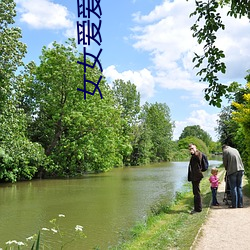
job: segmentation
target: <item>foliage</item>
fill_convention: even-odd
[[[180,140],[186,137],[190,136],[199,138],[201,140],[209,147],[210,143],[211,145],[212,140],[211,136],[205,131],[202,129],[201,129],[199,125],[194,125],[192,126],[188,126],[184,128],[179,138],[179,140]]]
[[[250,6],[248,0],[239,1],[235,0],[224,0],[220,1],[214,0],[205,1],[205,0],[196,1],[196,8],[194,12],[189,15],[198,17],[190,29],[193,31],[193,37],[197,38],[198,43],[200,44],[204,43],[203,50],[203,54],[199,56],[196,52],[192,62],[196,63],[194,67],[199,69],[197,75],[201,77],[199,81],[204,81],[209,83],[209,87],[205,89],[205,99],[212,105],[219,107],[221,107],[221,103],[222,101],[221,97],[227,93],[227,91],[231,91],[230,87],[226,85],[219,83],[218,73],[226,73],[226,66],[223,61],[225,57],[223,50],[219,49],[216,45],[216,35],[219,30],[225,30],[225,25],[223,24],[219,8],[230,4],[230,9],[227,15],[233,16],[236,18],[240,18],[243,16],[248,16],[250,19]]]
[[[26,134],[27,127],[26,116],[23,109],[20,105],[20,101],[23,97],[27,86],[24,84],[24,74],[20,71],[20,67],[24,65],[22,59],[25,55],[27,46],[20,41],[22,36],[19,28],[13,26],[14,22],[14,18],[16,14],[14,1],[10,0],[6,0],[0,2],[0,70],[0,132],[0,147],[2,150],[2,157],[0,163],[1,167],[0,172],[0,179],[2,180],[14,182],[21,179],[29,179],[33,178],[38,168],[46,162],[43,149],[39,144],[35,144],[29,141]]]
[[[144,128],[147,132],[151,142],[152,146],[150,150],[150,158],[151,162],[166,161],[170,160],[172,140],[173,127],[173,123],[171,122],[170,115],[170,111],[168,106],[164,103],[160,103],[150,104],[146,102],[142,107],[141,118],[141,124],[143,124]]]
[[[136,85],[130,82],[131,81],[125,82],[120,79],[118,79],[113,82],[113,86],[112,88],[116,102],[119,104],[122,110],[121,114],[122,118],[126,119],[128,124],[129,125],[134,124],[137,122],[139,111],[140,113],[140,93],[136,90]]]
[[[186,152],[190,152],[188,150],[188,145],[191,143],[195,144],[198,150],[206,154],[207,156],[209,153],[209,151],[205,143],[200,139],[196,137],[190,136],[183,138],[178,141],[178,145],[179,149],[184,149],[182,150],[186,149]]]
[[[250,148],[249,143],[247,143],[250,139],[250,129],[249,131],[250,125],[250,95],[249,91],[246,91],[249,93],[244,94],[243,96],[244,102],[242,103],[233,102],[232,104],[237,110],[232,112],[233,118],[233,119],[241,125],[243,130],[244,137],[242,141],[242,143],[244,143],[245,148],[245,152],[243,151],[244,156],[246,165],[246,172],[249,177],[250,171],[250,158],[249,156],[250,152]],[[250,83],[249,81],[246,87],[249,90],[250,88]]]
[[[219,140],[221,143],[221,145],[225,144],[230,145],[234,147],[237,147],[235,139],[236,134],[239,128],[239,124],[235,121],[232,118],[232,109],[229,105],[228,107],[224,107],[221,111],[219,115],[218,126],[216,130],[220,137]]]
[[[138,122],[138,117],[140,110],[140,95],[136,88],[136,85],[130,82],[131,81],[125,82],[120,79],[114,81],[112,90],[116,104],[121,110],[121,115],[122,127],[121,132],[122,136],[130,145],[132,150],[131,154],[128,154],[128,151],[125,151],[123,155],[123,164],[127,166],[128,165],[140,165],[140,163],[137,156],[138,152],[138,142],[139,138],[138,135],[140,132],[140,128]]]
[[[30,114],[29,134],[32,141],[41,143],[45,149],[46,155],[50,157],[58,167],[53,169],[43,169],[44,172],[55,175],[72,175],[79,174],[89,171],[106,171],[122,163],[122,155],[130,153],[130,146],[119,132],[122,127],[122,121],[120,118],[121,109],[117,108],[111,91],[104,80],[101,80],[99,87],[102,93],[105,98],[101,99],[97,92],[94,96],[88,96],[87,100],[84,100],[82,92],[76,91],[82,81],[84,73],[84,68],[75,62],[80,61],[83,55],[78,53],[74,39],[69,39],[65,45],[54,42],[52,48],[43,48],[39,67],[32,63],[29,64],[29,77],[26,79],[29,84],[29,91],[23,105],[26,107],[31,107]],[[86,75],[87,79],[97,83],[101,72],[96,67],[92,69],[87,69]],[[91,65],[91,61],[87,62]]]
[[[209,149],[210,153],[215,154],[220,154],[222,151],[222,149],[220,141],[216,141],[218,142],[211,142]]]

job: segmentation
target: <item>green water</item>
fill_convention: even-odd
[[[75,226],[79,225],[83,226],[83,231],[87,237],[83,240],[74,242],[63,249],[92,249],[98,245],[101,249],[108,249],[108,246],[116,245],[120,238],[121,234],[133,226],[136,221],[140,221],[144,219],[152,205],[164,197],[168,197],[169,201],[173,199],[175,192],[181,189],[186,180],[187,168],[187,162],[172,162],[134,168],[123,168],[115,169],[107,173],[95,175],[88,175],[80,179],[46,180],[39,180],[26,182],[22,182],[15,184],[0,184],[0,247],[4,248],[7,241],[10,240],[25,241],[26,238],[36,233],[42,228],[51,228],[52,226],[49,222],[52,218],[57,218],[63,232],[67,232],[67,235],[73,236]],[[48,245],[54,245],[48,241],[56,243],[59,239],[58,234],[53,234],[50,232],[43,231],[44,235],[43,237],[47,239]],[[50,249],[60,249],[58,245]],[[218,161],[212,161],[211,164],[218,164]],[[66,216],[58,218],[59,213]]]

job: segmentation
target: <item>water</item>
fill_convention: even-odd
[[[186,183],[188,162],[172,162],[167,163],[157,164],[141,167],[121,168],[115,169],[107,173],[95,175],[88,175],[80,179],[46,180],[38,180],[25,182],[21,182],[16,184],[1,184],[0,189],[0,247],[4,248],[6,241],[10,240],[25,241],[26,238],[36,233],[42,228],[52,228],[50,220],[56,218],[61,228],[68,235],[73,236],[75,225],[82,225],[87,238],[83,240],[74,242],[63,249],[92,249],[98,245],[101,249],[106,249],[112,245],[116,245],[122,233],[130,228],[138,221],[142,221],[149,211],[151,206],[164,197],[168,197],[169,203],[173,198],[176,191],[180,191],[184,183]],[[58,234],[43,231],[43,237],[55,241],[59,240]],[[211,165],[221,163],[217,161],[210,161]],[[65,215],[65,218],[57,216],[60,214]],[[54,246],[52,249],[60,249]]]

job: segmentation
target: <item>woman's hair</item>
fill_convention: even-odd
[[[216,168],[212,168],[211,170],[211,174],[218,173],[218,169]]]

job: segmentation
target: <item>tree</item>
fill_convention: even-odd
[[[232,102],[232,106],[236,108],[236,110],[232,112],[232,116],[234,121],[236,121],[239,125],[239,129],[237,130],[241,132],[240,143],[241,141],[240,148],[240,152],[242,153],[244,162],[245,163],[246,173],[249,178],[250,174],[250,156],[249,158],[250,152],[250,147],[248,141],[249,143],[250,137],[250,87],[249,74],[246,78],[248,81],[246,88],[245,94],[243,94],[243,100],[245,100],[241,103],[236,102],[236,101]]]
[[[192,143],[196,145],[198,150],[206,154],[207,156],[209,153],[209,151],[205,143],[200,139],[196,137],[192,136],[188,136],[184,138],[179,140],[178,142],[178,146],[180,150],[185,150],[187,155],[191,156],[190,155],[188,148],[188,146],[191,142]]]
[[[124,151],[123,160],[124,165],[138,165],[136,158],[137,158],[137,144],[139,128],[138,127],[138,115],[140,111],[140,95],[136,88],[136,85],[130,82],[131,81],[125,82],[120,79],[114,81],[112,91],[113,89],[114,98],[116,101],[117,105],[121,110],[121,117],[123,126],[121,133],[123,134],[123,138],[129,142],[131,146],[132,152],[128,156],[128,150]]]
[[[32,110],[28,112],[30,114],[29,135],[32,141],[41,143],[45,149],[47,155],[56,164],[54,168],[51,167],[40,170],[46,173],[59,175],[72,175],[79,174],[89,171],[106,171],[114,167],[122,164],[122,151],[130,150],[129,146],[120,134],[122,123],[120,117],[121,111],[117,106],[112,93],[105,80],[101,80],[99,87],[102,93],[103,99],[101,99],[97,91],[93,96],[88,95],[85,101],[83,93],[77,90],[83,83],[84,67],[76,62],[82,60],[83,55],[78,53],[75,40],[70,38],[65,44],[59,44],[54,42],[52,48],[43,47],[39,67],[32,63],[29,66],[29,77],[26,78],[29,85],[29,90],[23,104],[25,107],[29,106]],[[87,67],[86,78],[97,83],[101,73],[97,67],[91,69]],[[89,65],[94,64],[88,60]]]
[[[186,137],[190,137],[190,136],[199,138],[201,140],[209,147],[210,143],[212,142],[212,138],[211,137],[207,132],[202,129],[201,129],[199,125],[195,125],[191,126],[188,126],[184,128],[179,138],[179,140],[184,139]]]
[[[223,108],[219,115],[218,126],[216,129],[217,132],[220,138],[219,140],[223,146],[223,144],[226,144],[235,147],[237,146],[235,142],[235,136],[239,128],[239,124],[235,121],[232,118],[232,110],[231,106],[229,106]]]
[[[0,2],[0,65],[0,112],[15,99],[11,98],[14,90],[18,95],[19,91],[22,93],[22,89],[18,80],[15,74],[18,68],[19,67],[24,65],[22,59],[26,53],[26,45],[21,42],[20,40],[22,36],[19,28],[12,26],[14,23],[14,18],[16,15],[15,7],[16,5],[13,0],[5,0]]]
[[[173,124],[171,120],[169,107],[164,103],[160,103],[150,104],[146,102],[142,107],[141,120],[141,124],[143,124],[144,128],[147,132],[151,142],[152,146],[151,151],[150,149],[151,157],[150,155],[151,162],[166,161],[170,160],[171,156],[171,150],[173,130]]]
[[[189,15],[192,16],[198,16],[196,21],[191,28],[193,32],[193,37],[197,38],[198,43],[200,44],[204,43],[203,49],[204,53],[201,55],[195,54],[195,55],[192,61],[196,63],[194,67],[200,69],[197,75],[201,76],[200,81],[204,81],[209,83],[209,87],[205,89],[205,99],[212,105],[220,107],[222,101],[221,97],[227,93],[227,91],[231,91],[230,87],[226,85],[219,83],[218,73],[226,73],[226,64],[222,61],[225,57],[223,50],[219,49],[215,44],[217,38],[216,35],[220,29],[224,30],[225,26],[222,21],[221,15],[218,9],[221,6],[230,5],[230,10],[227,14],[236,18],[240,18],[247,15],[250,20],[250,7],[249,0],[220,0],[222,1],[214,0],[200,0],[196,2],[196,8],[194,12]],[[204,63],[207,66],[203,67]]]
[[[0,85],[0,149],[1,153],[0,168],[0,179],[2,180],[15,182],[20,179],[32,179],[40,165],[46,164],[46,159],[41,145],[29,141],[26,135],[27,123],[24,111],[20,106],[20,99],[23,98],[26,87],[23,80],[24,77],[22,73],[18,72],[24,64],[22,60],[26,52],[26,45],[21,42],[20,40],[22,36],[20,29],[14,26],[14,18],[16,14],[15,7],[16,6],[13,0],[5,0],[0,2]]]
[[[121,113],[122,118],[126,119],[127,120],[129,125],[134,124],[137,122],[139,111],[140,113],[140,93],[136,90],[136,85],[130,82],[131,81],[125,82],[123,80],[119,79],[120,80],[115,80],[113,83],[113,88],[112,88],[115,98],[117,102],[122,108],[122,115]]]

